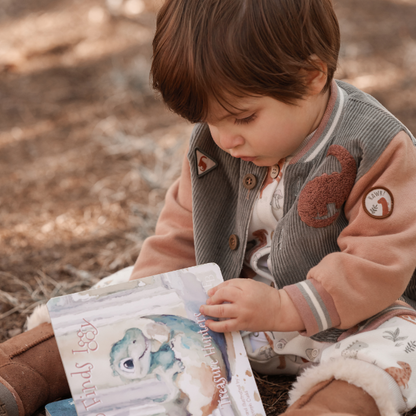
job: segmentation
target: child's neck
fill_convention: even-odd
[[[313,110],[312,125],[308,134],[309,134],[316,130],[320,124],[322,120],[328,105],[329,99],[330,99],[331,89],[329,88],[325,93],[319,94],[313,97],[311,102]]]

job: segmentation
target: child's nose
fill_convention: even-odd
[[[221,146],[223,149],[230,150],[244,144],[244,140],[242,136],[232,131],[219,131],[220,141]]]

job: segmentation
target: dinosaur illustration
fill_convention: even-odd
[[[341,172],[334,172],[330,174],[325,173],[320,176],[313,179],[305,185],[299,196],[298,209],[299,216],[303,222],[309,226],[316,228],[320,228],[328,226],[334,222],[338,217],[342,206],[346,200],[354,184],[356,176],[356,164],[355,160],[347,150],[341,146],[337,145],[333,145],[328,148],[327,156],[334,156],[339,162],[341,166]],[[331,204],[335,207],[330,209]]]
[[[272,199],[271,204],[275,209],[281,209],[280,201],[279,200],[283,199],[283,195],[281,190],[279,188],[274,194]]]
[[[406,388],[409,388],[408,383],[410,379],[412,372],[411,366],[407,363],[398,360],[397,364],[402,368],[394,367],[390,367],[385,369],[385,370],[388,374],[392,376],[399,386]]]
[[[383,197],[377,201],[377,203],[382,205],[382,216],[384,216],[388,215],[389,211],[388,207],[388,203],[386,199]]]
[[[398,317],[409,322],[416,325],[416,316],[412,315],[401,315]]]
[[[246,261],[250,262],[254,254],[267,245],[267,238],[268,232],[264,229],[259,229],[261,230],[257,230],[252,233],[254,239],[249,241],[247,244],[247,248]]]
[[[142,386],[145,392],[148,381],[158,381],[159,389],[154,389],[143,400],[144,404],[152,402],[158,403],[165,408],[167,414],[197,414],[201,416],[209,416],[217,406],[219,400],[217,384],[220,379],[226,384],[232,379],[226,351],[222,347],[221,338],[224,334],[218,334],[204,329],[194,321],[177,315],[148,315],[139,319],[143,324],[141,328],[129,328],[125,333],[123,338],[113,344],[110,354],[110,365],[113,371],[113,375],[118,377],[126,383],[137,383],[137,390]],[[195,390],[192,384],[199,384],[204,379],[204,390]],[[190,402],[190,396],[196,400]]]
[[[207,157],[206,156],[202,156],[199,161],[198,166],[199,167],[201,172],[203,172],[207,169],[207,165],[204,161],[203,159],[207,159]]]
[[[351,344],[346,348],[342,351],[341,355],[344,357],[352,358],[356,358],[359,351],[365,348],[368,348],[368,344],[365,343],[357,340]]]

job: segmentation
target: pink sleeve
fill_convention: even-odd
[[[349,223],[339,236],[338,241],[340,251],[328,255],[309,271],[306,281],[285,288],[297,307],[306,327],[306,334],[310,336],[317,332],[332,327],[347,329],[376,314],[393,303],[402,295],[408,284],[416,267],[416,149],[408,135],[401,131],[392,141],[371,169],[356,182],[345,204],[345,213]],[[386,207],[382,216],[372,214],[376,206],[369,203],[366,210],[363,203],[373,199]],[[392,196],[392,207],[381,201],[380,190]]]
[[[161,213],[156,226],[155,235],[148,238],[144,242],[130,278],[132,280],[192,266],[196,265],[193,235],[192,205],[190,167],[187,158],[185,157],[183,162],[181,176],[175,181],[166,194],[165,205]]]

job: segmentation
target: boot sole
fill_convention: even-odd
[[[0,376],[0,416],[25,416],[25,413],[22,401],[9,383]]]

